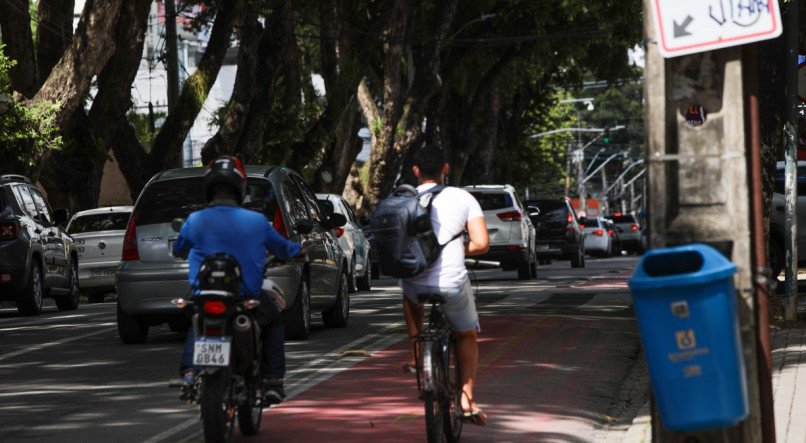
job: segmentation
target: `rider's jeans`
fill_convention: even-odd
[[[284,345],[285,335],[283,319],[281,314],[272,298],[263,292],[260,297],[261,305],[258,309],[257,320],[261,325],[262,341],[263,349],[261,367],[261,377],[283,378],[285,373],[285,360]],[[195,338],[195,329],[191,326],[188,332],[180,363],[180,374],[183,374],[192,368],[195,369],[192,362]]]

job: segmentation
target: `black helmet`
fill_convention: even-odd
[[[201,264],[197,277],[200,290],[219,290],[231,292],[236,295],[239,293],[241,282],[241,269],[238,262],[235,257],[226,253],[220,252],[205,257]]]
[[[224,184],[229,185],[235,189],[239,203],[243,202],[246,189],[246,173],[240,162],[236,157],[226,155],[217,158],[211,162],[205,175],[205,192],[208,203],[213,197],[213,188],[218,184]]]

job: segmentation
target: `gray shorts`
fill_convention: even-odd
[[[473,329],[480,330],[479,319],[477,314],[473,292],[469,279],[462,286],[450,288],[443,288],[432,286],[422,285],[401,280],[401,285],[405,297],[416,304],[418,294],[435,293],[443,294],[447,301],[442,305],[449,324],[452,330],[459,332],[469,331]]]

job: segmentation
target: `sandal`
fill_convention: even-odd
[[[406,363],[402,365],[402,369],[404,373],[409,373],[414,374],[418,371],[416,365],[408,364],[410,363]]]
[[[488,418],[486,414],[481,408],[468,412],[463,412],[460,418],[462,422],[467,423],[473,424],[481,426],[486,426]]]

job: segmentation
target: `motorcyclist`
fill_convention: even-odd
[[[285,374],[284,331],[280,302],[262,292],[263,271],[268,251],[280,260],[304,257],[305,252],[300,244],[286,240],[272,226],[263,214],[241,207],[246,190],[247,181],[246,174],[238,159],[230,156],[223,156],[211,161],[204,179],[205,192],[209,207],[191,213],[183,224],[171,251],[175,256],[188,257],[189,265],[188,277],[193,290],[197,289],[197,277],[201,263],[207,256],[222,252],[232,255],[238,262],[242,271],[241,296],[249,298],[258,298],[261,302],[258,321],[262,324],[262,353],[260,370],[264,389],[264,397],[268,403],[280,403],[285,397],[283,379]],[[195,337],[193,326],[188,333],[181,359],[180,370],[184,386],[182,398],[188,400],[195,373],[192,362]]]

